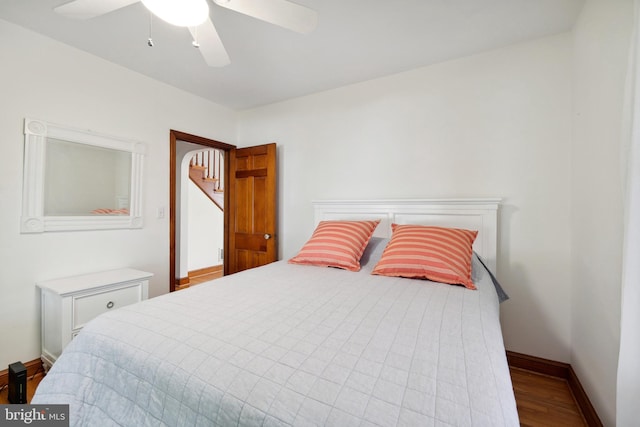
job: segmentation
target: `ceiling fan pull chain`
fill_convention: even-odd
[[[149,11],[149,36],[147,41],[147,45],[150,47],[153,47],[154,43],[153,44],[152,33],[152,27],[153,15],[151,11]]]
[[[192,46],[199,49],[200,45],[198,41],[198,26],[194,27],[194,39],[192,42]]]

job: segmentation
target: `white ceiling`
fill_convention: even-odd
[[[153,23],[154,48],[147,47],[149,31],[149,14],[141,2],[87,21],[77,21],[55,14],[53,8],[69,0],[0,0],[0,17],[148,76],[234,109],[245,109],[367,80],[527,40],[570,30],[585,0],[294,0],[318,12],[318,28],[309,35],[301,35],[222,8],[209,1],[211,17],[231,59],[231,65],[221,68],[208,68],[197,50],[192,47],[189,30],[173,27],[157,19]]]

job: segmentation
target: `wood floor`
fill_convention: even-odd
[[[194,276],[189,275],[189,283],[186,285],[182,285],[176,284],[175,290],[179,290],[194,286],[198,284],[217,279],[218,278],[223,277],[222,271],[215,271],[217,272],[212,272],[194,275]]]
[[[566,380],[559,378],[548,376],[517,368],[510,367],[511,375],[521,426],[541,427],[556,426],[588,426],[578,407],[575,399]]]
[[[534,373],[521,369],[511,367],[511,374],[521,425],[528,427],[573,426],[587,426],[577,406],[566,380]],[[28,377],[27,388],[28,401],[30,402],[36,388],[42,378],[42,374],[38,374],[34,377]],[[8,404],[8,392],[6,386],[0,393],[0,404]]]
[[[190,279],[190,286],[196,285],[202,283],[216,279],[222,277],[222,273],[208,273],[210,274],[205,274],[194,277]]]

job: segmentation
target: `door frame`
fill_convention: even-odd
[[[226,143],[194,135],[176,130],[170,129],[170,161],[169,169],[170,173],[169,180],[170,195],[169,202],[169,223],[170,245],[169,244],[170,258],[169,291],[172,292],[176,289],[176,281],[180,279],[176,277],[176,189],[177,167],[177,152],[176,154],[177,141],[182,141],[220,150],[225,151],[224,162],[224,172],[223,181],[225,186],[224,199],[225,208],[223,213],[224,221],[224,253],[228,254],[228,222],[229,190],[231,187],[229,177],[229,152],[236,149],[236,146]],[[224,274],[227,274],[227,262],[223,259],[223,264]]]

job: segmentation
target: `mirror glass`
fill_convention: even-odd
[[[145,144],[121,138],[44,122],[39,120],[25,119],[25,131],[24,172],[21,229],[21,233],[35,233],[52,231],[142,228],[142,175]]]
[[[131,153],[124,151],[65,141],[47,137],[44,203],[44,216],[53,216],[116,215],[128,215],[131,177]]]

